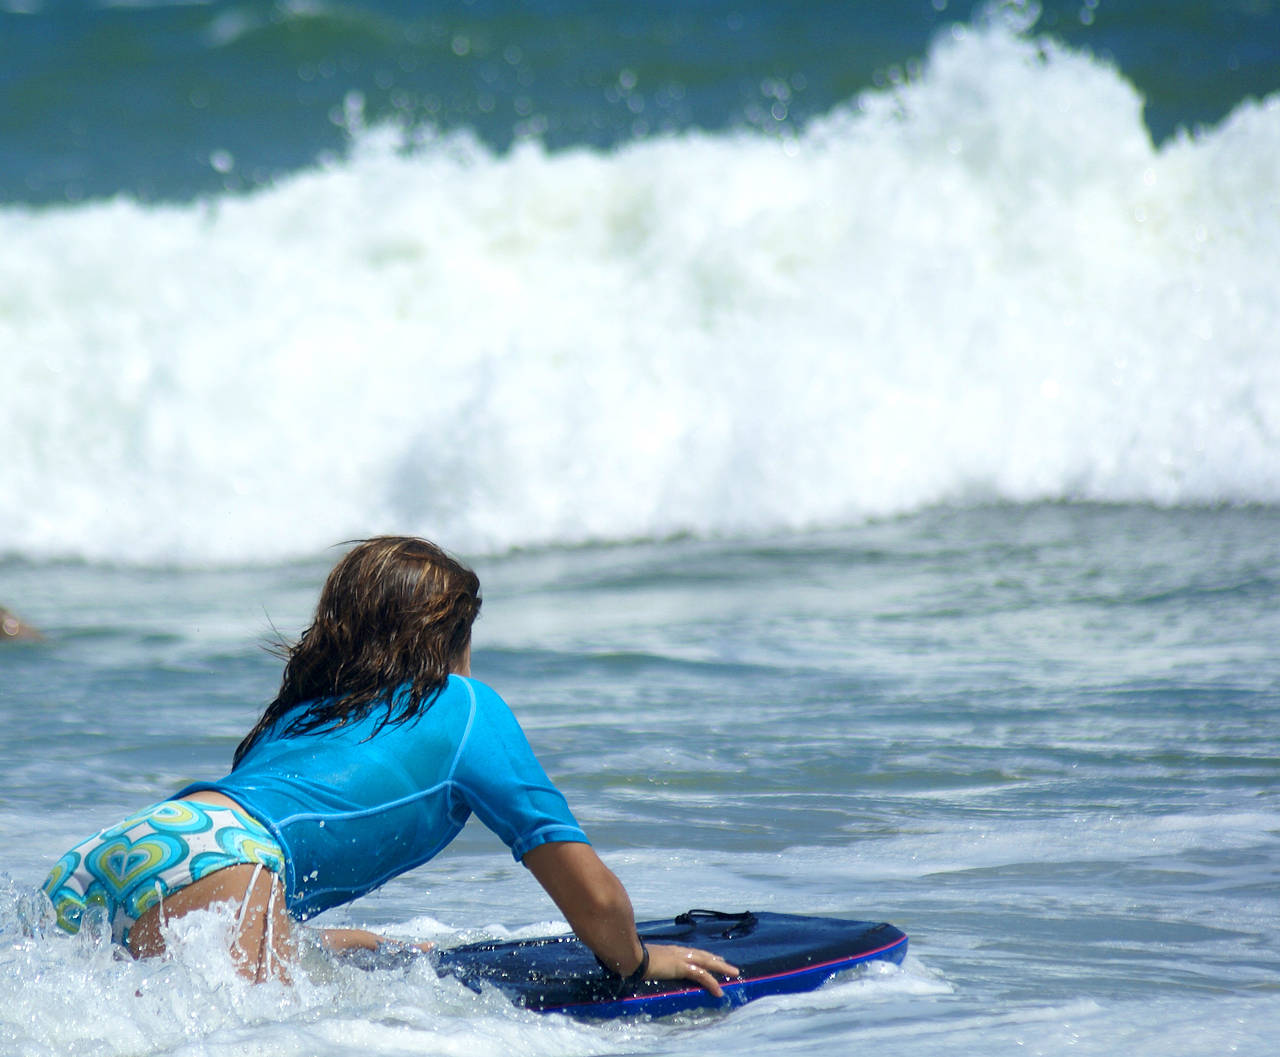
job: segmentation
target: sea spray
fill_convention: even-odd
[[[498,155],[465,134],[408,137],[386,126],[356,132],[349,155],[256,192],[161,206],[120,198],[65,208],[0,208],[0,342],[12,382],[0,396],[7,457],[0,466],[0,552],[132,561],[247,562],[310,553],[339,539],[387,530],[435,534],[470,552],[536,544],[790,530],[847,524],[944,501],[1072,499],[1167,504],[1265,503],[1280,500],[1280,252],[1280,101],[1245,103],[1219,127],[1153,147],[1141,120],[1141,99],[1108,63],[996,23],[944,30],[917,78],[861,96],[791,136],[687,131],[611,149],[550,151],[531,141]]]
[[[312,947],[304,953],[292,983],[251,984],[237,974],[226,945],[235,914],[231,905],[173,920],[167,930],[172,946],[170,955],[136,962],[111,947],[108,931],[87,936],[24,928],[34,894],[7,880],[0,892],[0,991],[5,999],[0,1017],[0,1050],[38,1057],[89,1048],[103,1055],[185,1052],[187,1044],[207,1053],[341,1054],[364,1048],[429,1047],[437,1053],[465,1040],[466,1053],[505,1053],[518,1040],[522,1052],[563,1056],[609,1051],[609,1034],[519,1011],[500,993],[476,994],[455,981],[438,979],[426,961],[402,970],[369,972],[338,964]],[[458,934],[424,918],[416,923],[449,944],[462,941]]]

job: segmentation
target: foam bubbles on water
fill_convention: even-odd
[[[561,1057],[615,1051],[621,1034],[519,1010],[495,990],[478,995],[452,980],[438,980],[425,961],[400,971],[364,972],[308,952],[291,986],[273,982],[253,986],[237,975],[226,948],[233,911],[190,914],[169,924],[171,955],[137,963],[115,952],[106,934],[67,936],[55,930],[31,928],[30,894],[8,883],[0,893],[0,1052],[38,1056],[82,1052],[110,1055],[186,1052],[309,1057],[363,1053],[428,1052],[483,1057],[514,1052]]]
[[[964,499],[1077,499],[1165,503],[1280,502],[1280,253],[1280,102],[1245,103],[1219,128],[1154,149],[1141,122],[1141,99],[1110,65],[995,23],[940,36],[919,78],[862,97],[784,142],[759,133],[686,134],[631,143],[606,154],[523,144],[498,157],[465,136],[407,138],[389,128],[357,129],[350,156],[261,191],[182,205],[145,205],[121,199],[61,209],[0,209],[0,339],[11,381],[0,397],[7,456],[0,464],[0,550],[132,560],[249,560],[312,552],[339,539],[390,529],[426,533],[467,551],[586,540],[807,529]]]

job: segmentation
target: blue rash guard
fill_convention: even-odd
[[[265,825],[281,846],[286,858],[284,878],[288,910],[298,920],[350,901],[438,854],[460,831],[472,811],[509,846],[517,861],[536,846],[553,841],[589,842],[558,791],[539,764],[513,714],[496,692],[476,680],[454,675],[421,716],[374,732],[384,714],[380,709],[359,721],[300,735],[282,734],[297,713],[289,714],[259,737],[232,772],[220,781],[189,784],[177,796],[208,790],[226,794]]]

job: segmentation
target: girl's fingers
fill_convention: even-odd
[[[715,997],[722,997],[723,991],[717,976],[735,977],[739,975],[739,970],[722,958],[705,950],[662,945],[650,945],[650,965],[648,979],[688,979],[700,985]]]

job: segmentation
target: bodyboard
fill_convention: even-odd
[[[855,966],[875,960],[901,964],[909,944],[905,934],[890,924],[768,912],[731,914],[693,909],[671,920],[640,922],[637,927],[644,941],[694,946],[716,953],[742,970],[739,978],[721,981],[725,997],[717,998],[691,982],[664,980],[626,984],[602,968],[591,951],[572,934],[508,941],[479,942],[431,952],[428,956],[439,975],[453,977],[474,990],[494,986],[519,1006],[536,1011],[602,1018],[641,1014],[659,1017],[692,1009],[733,1007],[764,996],[810,991]]]

